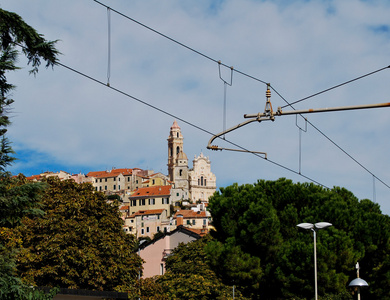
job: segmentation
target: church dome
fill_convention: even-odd
[[[186,155],[182,150],[178,155],[177,158],[179,160],[188,160],[187,156]]]

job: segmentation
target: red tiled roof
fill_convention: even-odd
[[[157,197],[158,196],[169,196],[171,187],[170,185],[166,186],[155,186],[149,187],[139,188],[130,196],[130,200],[132,198],[136,198],[153,196]]]
[[[33,175],[25,178],[28,180],[40,180],[41,179],[41,175]]]
[[[201,211],[197,212],[192,210],[180,210],[175,213],[174,218],[177,218],[177,215],[182,215],[184,219],[189,218],[204,218],[206,217],[206,213],[205,211]]]
[[[154,215],[158,214],[162,214],[165,209],[156,209],[152,210],[144,210],[138,211],[134,213],[128,217],[126,218],[133,218],[137,216]]]
[[[128,210],[129,209],[129,205],[123,205],[125,206],[121,206],[120,208],[121,212],[123,210]]]
[[[110,171],[96,171],[90,172],[86,175],[89,177],[102,178],[115,177],[121,174],[125,176],[128,175],[132,175],[132,169],[124,168],[120,168],[122,169],[113,169]]]
[[[186,229],[195,233],[201,236],[203,236],[207,234],[208,233],[208,229],[207,228],[203,229],[197,229],[186,227]]]

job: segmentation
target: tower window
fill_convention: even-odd
[[[180,147],[178,145],[176,149],[176,154],[179,154],[180,152]]]
[[[182,176],[183,172],[183,170],[181,168],[179,171],[179,176]]]
[[[179,132],[177,132],[177,138],[179,138]]]

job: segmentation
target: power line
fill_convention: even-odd
[[[105,83],[97,79],[68,66],[59,62],[58,61],[57,65],[61,66],[88,79],[93,81],[125,96],[134,100],[151,108],[169,116],[197,129],[206,133],[212,136],[216,135],[215,134],[199,126],[158,107],[140,99],[110,85],[109,86]],[[265,158],[233,142],[226,139],[219,138],[230,144],[247,152],[248,152],[277,166],[291,172],[304,178],[325,188],[330,189],[330,188],[323,184],[313,179],[294,170],[274,161]]]
[[[106,8],[111,10],[119,15],[159,35],[189,50],[213,62],[218,63],[220,68],[221,65],[228,68],[231,68],[231,70],[249,78],[264,84],[268,84],[267,82],[245,73],[237,69],[222,63],[222,62],[211,57],[168,36],[120,12],[111,8],[97,0],[92,0],[95,2]],[[284,107],[289,106],[295,110],[295,109],[292,105],[329,91],[342,86],[363,78],[369,76],[386,69],[390,67],[389,65],[385,67],[377,70],[358,77],[356,78],[337,85],[291,103],[288,102],[275,88],[270,85],[272,89],[281,99],[287,103]],[[376,176],[359,162],[351,155],[347,152],[329,137],[310,122],[308,121],[309,124],[322,135],[362,168],[370,174],[376,178],[382,183],[390,189],[390,186],[385,183]],[[299,172],[293,171],[295,173],[300,174]],[[301,115],[306,121],[307,119]]]
[[[377,70],[358,77],[340,84],[334,86],[324,90],[311,95],[303,98],[294,102],[293,102],[281,107],[282,108],[288,107],[288,106],[292,107],[292,105],[306,100],[319,95],[342,86],[353,82],[368,76],[372,75],[376,73],[384,70],[390,68],[390,66],[388,66]]]

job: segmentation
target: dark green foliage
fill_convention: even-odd
[[[204,250],[207,243],[211,241],[211,237],[205,237],[201,239],[187,244],[181,244],[173,251],[173,255],[168,258],[166,262],[166,268],[167,272],[162,276],[157,279],[157,283],[161,286],[166,295],[171,299],[232,299],[233,286],[224,285],[213,270],[210,267],[208,258]],[[237,289],[235,292],[235,299],[245,299]]]
[[[23,178],[12,178],[6,169],[16,159],[12,156],[14,153],[6,136],[7,128],[10,124],[8,115],[13,99],[8,98],[9,94],[15,87],[7,81],[7,72],[19,69],[15,64],[20,50],[27,58],[32,67],[31,73],[36,74],[42,60],[46,62],[46,67],[56,65],[58,52],[54,47],[56,42],[47,41],[31,27],[24,22],[21,17],[16,14],[0,9],[0,232],[0,299],[53,299],[53,294],[46,295],[42,292],[24,285],[16,274],[15,256],[20,245],[20,241],[10,229],[18,225],[24,215],[38,215],[43,213],[38,207],[39,196],[44,186],[40,184],[27,183]]]
[[[22,237],[24,249],[18,255],[19,263],[18,267],[22,277],[26,282],[35,286],[46,286],[79,289],[106,290],[127,290],[137,279],[138,271],[141,266],[141,260],[133,251],[136,241],[133,235],[126,235],[122,229],[123,224],[117,203],[108,203],[103,193],[95,192],[91,184],[77,184],[73,180],[61,181],[57,178],[47,178],[48,187],[42,202],[45,215],[41,217],[24,218],[22,224],[18,229]]]
[[[371,286],[363,292],[371,299],[390,299],[389,283],[390,273],[390,217],[381,213],[379,206],[368,200],[359,201],[353,194],[345,189],[336,187],[330,190],[311,184],[293,184],[291,180],[281,179],[276,181],[259,181],[255,184],[238,186],[237,184],[223,188],[210,199],[209,208],[213,218],[213,224],[216,230],[213,235],[217,241],[210,242],[206,248],[211,264],[225,283],[236,282],[242,292],[253,299],[311,299],[314,294],[313,236],[311,232],[297,228],[297,224],[305,222],[314,223],[322,221],[331,222],[333,226],[319,231],[317,236],[318,288],[319,295],[327,299],[349,299],[351,294],[346,285],[356,277],[355,263],[359,261],[361,268],[361,275]]]

